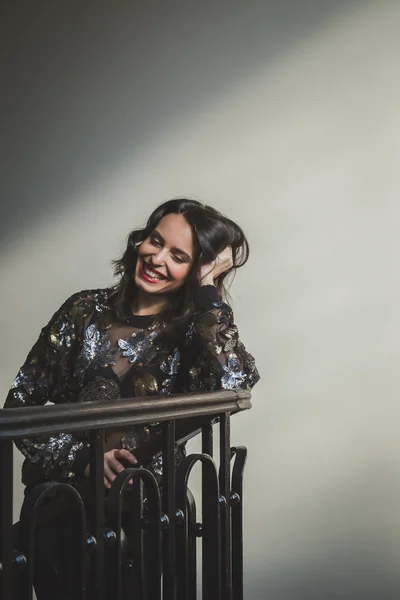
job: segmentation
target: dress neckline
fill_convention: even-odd
[[[156,315],[132,315],[124,319],[129,325],[136,327],[143,328],[148,326],[154,320],[155,316]]]

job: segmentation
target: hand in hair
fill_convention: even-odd
[[[213,285],[216,278],[223,273],[229,270],[233,265],[233,261],[232,250],[231,246],[227,246],[217,257],[214,261],[202,266],[200,270],[200,286],[209,285]]]

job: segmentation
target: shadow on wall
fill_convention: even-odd
[[[183,116],[201,112],[221,94],[226,94],[261,65],[292,48],[338,13],[365,4],[366,0],[339,0],[332,2],[317,0],[270,2],[259,0],[220,2],[115,2],[80,2],[56,3],[48,1],[30,2],[25,0],[8,5],[1,19],[3,103],[3,189],[1,195],[4,201],[0,230],[3,247],[8,239],[44,216],[54,214],[73,201],[103,173],[146,151],[146,145],[171,130]]]
[[[328,564],[324,571],[319,564],[317,569],[311,565],[303,566],[288,565],[288,570],[273,574],[268,580],[267,587],[265,575],[261,576],[259,572],[255,574],[255,578],[249,581],[245,589],[245,600],[339,600],[343,598],[350,598],[356,600],[398,600],[398,586],[396,582],[390,582],[385,578],[377,578],[374,572],[366,571],[363,565],[356,565],[352,560],[352,565],[348,567],[348,571],[343,577],[342,573],[332,573],[332,569]],[[334,564],[338,556],[333,555],[329,558]],[[348,549],[349,559],[353,549]],[[343,559],[343,554],[339,557]]]
[[[397,516],[398,492],[392,484],[398,465],[395,389],[398,350],[391,340],[398,320],[395,264],[388,270],[398,249],[396,225],[398,186],[395,152],[397,104],[390,85],[395,80],[396,14],[388,2],[377,3],[368,18],[354,8],[375,6],[371,0],[322,0],[163,2],[33,2],[15,0],[0,21],[3,32],[3,111],[7,124],[2,137],[5,151],[2,199],[7,201],[0,223],[2,245],[13,235],[18,240],[29,225],[38,231],[35,250],[26,261],[27,237],[18,256],[4,260],[3,312],[2,338],[10,340],[2,362],[6,390],[41,320],[48,318],[54,297],[78,289],[81,280],[109,281],[105,265],[114,252],[113,242],[101,244],[96,261],[89,252],[109,222],[105,209],[86,239],[92,216],[100,185],[128,165],[122,208],[130,210],[131,190],[143,171],[140,192],[146,192],[148,173],[157,177],[157,166],[188,174],[183,186],[191,186],[191,167],[213,186],[228,178],[226,206],[238,196],[238,183],[251,188],[251,177],[257,176],[256,201],[239,209],[238,218],[251,224],[255,260],[242,275],[244,302],[239,317],[246,343],[259,361],[263,379],[252,413],[239,424],[249,449],[246,501],[246,600],[317,600],[331,599],[390,600],[399,597]],[[72,228],[82,226],[74,237],[72,258],[60,273],[59,262],[70,246],[70,229],[63,223],[51,231],[52,215],[63,210]],[[316,42],[310,51],[318,57],[318,69],[303,69],[311,37],[324,37],[332,21],[336,28],[326,48]],[[262,269],[268,284],[248,311],[255,280]],[[59,278],[46,303],[41,286],[57,268]],[[197,165],[213,143],[213,125],[221,124],[211,158],[200,170]],[[188,134],[188,143],[175,154],[179,159],[160,165],[165,156]],[[82,218],[75,208],[81,208],[87,190],[96,186]],[[289,79],[275,93],[286,57]],[[123,215],[116,214],[115,228],[126,234]],[[262,210],[265,202],[267,219],[254,219],[251,210]],[[235,153],[226,152],[222,177],[220,155],[231,143]],[[262,338],[252,321],[263,323],[268,339]],[[267,74],[259,87],[251,83],[259,71]],[[352,28],[344,43],[340,53],[344,27]],[[384,396],[394,400],[388,409],[382,408]],[[202,117],[212,113],[202,133]],[[188,133],[186,125],[191,119],[197,123]],[[239,169],[239,177],[229,179],[233,169]],[[269,204],[263,190],[270,183]],[[379,23],[383,5],[390,8]],[[382,403],[372,412],[375,397]],[[168,178],[162,171],[160,189]],[[248,163],[240,170],[244,152]],[[274,112],[283,97],[284,108]],[[365,432],[360,424],[367,414]],[[186,162],[179,161],[187,148]],[[88,258],[80,260],[80,248]]]
[[[270,520],[273,513],[267,497],[265,497],[265,511],[258,511],[259,535],[266,536],[262,540],[249,538],[246,524],[249,514],[245,519],[245,547],[258,547],[260,553],[252,563],[245,557],[245,600],[337,600],[341,599],[362,600],[397,600],[399,593],[397,562],[398,531],[387,519],[387,515],[395,514],[395,503],[388,484],[371,489],[371,481],[379,481],[378,470],[371,474],[371,461],[360,461],[354,471],[354,465],[343,466],[345,476],[339,485],[329,487],[329,481],[335,482],[335,475],[321,472],[321,484],[325,489],[325,494],[314,494],[304,468],[304,485],[310,484],[311,492],[305,495],[300,488],[297,499],[293,499],[286,521],[279,519],[277,527]],[[245,498],[246,507],[250,502],[252,496],[263,491],[254,489],[246,491]],[[304,519],[304,505],[307,505],[308,517]],[[263,527],[265,520],[269,522],[267,530]],[[283,506],[286,498],[282,498]]]

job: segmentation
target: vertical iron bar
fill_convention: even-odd
[[[207,454],[212,457],[213,455],[213,430],[211,422],[202,427],[202,453]]]
[[[163,535],[163,600],[175,600],[176,591],[175,582],[175,541],[175,457],[175,420],[164,424],[163,435],[164,435],[163,444],[163,512],[168,516],[169,524]]]
[[[107,525],[111,527],[115,532],[116,537],[115,546],[109,549],[105,548],[105,558],[107,569],[105,585],[106,593],[106,598],[112,597],[116,600],[122,600],[123,596],[123,592],[122,588],[123,582],[122,575],[124,550],[123,545],[125,541],[124,535],[122,529],[121,511],[117,510],[111,516],[107,510]]]
[[[202,427],[202,453],[213,457],[213,431],[211,421]],[[207,500],[207,487],[205,481],[205,471],[206,467],[205,463],[202,463],[202,507],[206,506]],[[205,575],[205,570],[203,567],[202,572],[202,590],[206,589],[207,585],[204,579]],[[202,546],[203,560],[205,560],[204,555],[205,551],[204,546],[204,540],[202,540]],[[204,508],[201,509],[204,511]]]
[[[232,572],[233,600],[243,600],[243,506],[243,474],[247,456],[247,450],[244,446],[231,449],[235,455],[235,459],[232,472],[232,492],[236,497],[231,509],[232,535]]]
[[[96,550],[93,554],[91,560],[91,586],[93,598],[97,600],[104,600],[104,536],[105,498],[104,475],[104,430],[95,430],[90,433],[90,472],[91,504],[89,513],[90,515],[90,529],[96,540]]]
[[[73,532],[72,557],[72,561],[73,565],[72,569],[73,585],[73,589],[72,598],[76,598],[78,600],[86,600],[87,596],[86,577],[86,558],[87,554],[86,541],[86,515],[84,509],[83,505],[81,514],[77,513],[70,515],[73,520],[71,524],[71,528]]]
[[[161,518],[161,505],[160,496],[157,484],[153,488],[146,484],[146,493],[148,500],[148,525],[149,523],[147,553],[145,566],[146,578],[146,584],[145,595],[146,600],[161,600],[162,596],[161,576],[162,564],[162,541]]]
[[[202,594],[203,600],[219,600],[222,598],[221,593],[221,572],[220,567],[221,555],[220,532],[220,514],[218,477],[216,472],[214,463],[210,464],[213,459],[203,456],[202,499]]]
[[[116,548],[111,548],[111,577],[108,578],[107,599],[112,597],[116,600],[123,600],[127,594],[136,600],[143,600],[144,595],[143,586],[143,542],[142,519],[142,482],[140,477],[135,477],[141,470],[129,467],[118,475],[113,483],[108,500],[107,513],[109,524],[116,532]],[[128,484],[131,476],[133,480],[133,485]]]
[[[66,554],[70,560],[65,561],[65,571],[67,591],[67,597],[72,599],[73,595],[73,568],[75,567],[74,560],[76,557],[73,552],[73,548],[74,522],[70,518],[69,526],[66,531],[65,539],[62,539],[60,535],[58,543],[64,546],[65,544]]]
[[[185,481],[181,481],[179,487],[177,484],[176,495],[176,507],[181,509],[183,514],[183,518],[182,522],[178,523],[176,529],[176,568],[177,590],[177,600],[188,600],[187,572],[189,567],[188,562],[188,547],[189,525],[187,510],[187,500],[184,496],[186,489],[186,485]],[[178,470],[178,476],[180,475],[180,471],[182,472],[183,467],[181,465]]]
[[[5,600],[13,597],[13,566],[12,562],[13,556],[13,528],[13,445],[12,440],[5,440],[0,443],[0,546],[0,560],[2,564],[2,569],[0,574],[1,598]]]
[[[232,600],[232,581],[231,558],[231,520],[230,497],[230,462],[231,458],[230,441],[230,414],[226,413],[220,416],[220,469],[219,476],[220,492],[226,501],[225,505],[221,513],[221,572],[222,594],[222,600]]]
[[[132,583],[132,598],[139,600],[144,600],[144,555],[144,548],[142,522],[143,490],[143,485],[142,481],[139,477],[134,480],[132,487],[132,508],[130,515],[132,520],[130,530],[132,535],[128,535],[128,553],[131,560],[130,565],[130,580]]]
[[[187,549],[186,549],[188,556],[188,572],[189,584],[188,586],[189,596],[187,600],[197,600],[197,539],[195,534],[196,520],[196,506],[195,499],[189,488],[187,488],[187,515],[189,528],[188,529]]]

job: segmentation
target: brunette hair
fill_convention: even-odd
[[[138,254],[138,247],[153,231],[164,216],[171,214],[182,214],[191,227],[194,240],[194,259],[189,273],[183,285],[175,292],[170,294],[168,305],[163,312],[157,315],[157,321],[164,321],[171,333],[170,326],[177,331],[186,326],[194,310],[194,297],[195,289],[200,284],[198,279],[200,267],[213,261],[228,246],[232,247],[233,265],[228,271],[221,274],[214,282],[219,291],[221,298],[226,299],[227,295],[226,282],[228,277],[247,262],[249,254],[249,245],[243,230],[234,222],[213,208],[195,200],[180,198],[167,201],[153,211],[144,227],[132,231],[128,237],[126,249],[120,259],[113,261],[115,274],[119,279],[110,298],[118,316],[124,318],[131,316],[132,303],[137,289],[134,278]]]

